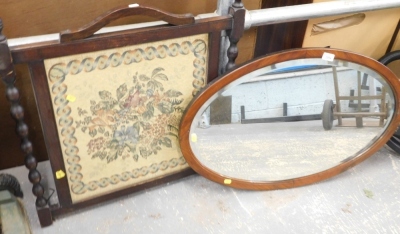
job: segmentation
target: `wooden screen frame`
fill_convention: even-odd
[[[211,81],[218,76],[219,57],[220,51],[221,32],[226,30],[230,36],[232,52],[228,52],[230,67],[234,66],[234,62],[237,55],[237,49],[236,44],[244,30],[244,8],[240,1],[236,0],[227,16],[218,16],[196,20],[192,23],[185,23],[175,26],[167,25],[143,28],[97,35],[81,33],[81,29],[75,31],[75,35],[78,35],[78,39],[61,34],[60,41],[52,41],[16,46],[8,48],[6,40],[1,34],[2,25],[0,23],[0,47],[0,58],[7,62],[5,72],[0,74],[7,87],[7,96],[13,107],[11,111],[17,123],[18,134],[23,142],[21,148],[26,154],[25,164],[29,170],[29,178],[33,185],[33,194],[37,196],[36,205],[41,226],[51,225],[53,217],[128,194],[140,190],[171,181],[194,173],[193,169],[187,168],[182,171],[123,189],[76,203],[72,203],[70,192],[67,179],[57,179],[56,170],[66,171],[64,163],[52,105],[48,86],[44,60],[54,58],[141,44],[160,41],[194,35],[208,34],[208,66],[207,83]],[[33,147],[28,138],[27,127],[23,119],[23,110],[19,102],[19,93],[14,84],[16,78],[13,64],[27,64],[29,69],[44,135],[47,150],[58,195],[59,203],[54,206],[49,206],[48,201],[43,194],[49,190],[40,184],[41,178],[40,172],[36,169],[37,165],[36,159],[33,155]],[[89,25],[90,30],[93,31],[93,27]],[[238,23],[234,24],[235,18]],[[6,56],[11,55],[12,59]],[[106,16],[111,14],[106,12]]]
[[[223,75],[212,82],[192,100],[182,119],[179,135],[181,148],[184,156],[188,164],[198,173],[208,179],[220,184],[239,189],[258,190],[266,190],[290,188],[307,185],[327,179],[336,175],[361,162],[383,147],[397,129],[400,118],[399,112],[400,106],[400,83],[394,73],[388,68],[379,62],[365,56],[341,50],[325,48],[305,48],[285,51],[276,53],[258,58],[243,65]],[[197,113],[204,104],[208,102],[210,98],[231,83],[247,74],[267,66],[290,60],[308,58],[322,58],[324,53],[328,53],[333,54],[335,59],[339,59],[351,62],[365,66],[375,71],[383,76],[393,91],[395,103],[392,119],[384,133],[371,145],[358,155],[344,160],[338,165],[323,171],[308,175],[290,179],[275,181],[254,181],[237,178],[230,178],[210,169],[201,163],[197,158],[190,145],[190,129]]]

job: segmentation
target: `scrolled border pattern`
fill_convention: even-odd
[[[87,191],[93,191],[100,187],[104,188],[111,184],[117,184],[122,181],[124,182],[134,178],[138,178],[148,174],[186,164],[183,156],[142,167],[127,171],[97,180],[91,181],[85,184],[82,180],[83,176],[80,172],[83,168],[80,164],[79,150],[76,145],[77,140],[74,134],[76,129],[72,126],[74,121],[70,115],[72,110],[68,105],[68,101],[66,97],[67,90],[67,86],[64,82],[68,74],[72,75],[76,75],[82,72],[90,72],[97,69],[102,70],[108,67],[116,67],[123,64],[128,65],[134,63],[138,63],[144,60],[152,60],[156,58],[162,59],[169,56],[174,57],[180,54],[186,55],[192,52],[195,57],[193,64],[194,68],[193,75],[193,96],[205,85],[207,48],[205,40],[197,39],[192,42],[186,40],[180,44],[176,43],[172,43],[168,46],[164,44],[157,47],[150,46],[144,49],[139,48],[131,50],[127,50],[122,53],[113,53],[109,56],[101,55],[94,58],[87,57],[81,60],[72,60],[67,63],[58,63],[52,66],[49,70],[48,75],[50,91],[54,95],[53,103],[55,110],[57,124],[60,129],[60,134],[62,139],[62,143],[65,147],[64,153],[67,157],[68,168],[67,169],[71,191],[78,195],[83,194]]]

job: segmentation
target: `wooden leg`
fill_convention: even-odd
[[[332,69],[333,78],[334,84],[335,94],[336,104],[335,109],[336,107],[336,112],[341,113],[340,97],[339,90],[338,78],[337,74],[337,70],[335,66],[333,66]],[[338,115],[337,117],[338,121],[338,126],[342,126],[342,116]]]
[[[379,126],[383,126],[385,118],[386,118],[388,114],[387,113],[388,109],[386,107],[386,89],[383,85],[381,92],[382,93],[381,96],[381,108],[380,112],[385,113],[386,113],[385,116],[382,116],[380,117]]]
[[[28,127],[24,120],[24,110],[19,101],[20,93],[14,84],[16,79],[16,75],[10,52],[6,38],[2,33],[3,25],[0,18],[0,77],[6,86],[6,95],[11,107],[11,114],[15,121],[17,134],[21,140],[21,149],[25,155],[25,165],[29,170],[29,174],[28,176],[30,181],[33,185],[32,191],[36,197],[36,207],[39,208],[45,207],[47,203],[46,199],[43,197],[44,189],[40,182],[41,182],[41,175],[37,168],[37,162],[36,158],[33,154],[33,147],[31,142],[28,137]]]
[[[362,101],[361,94],[362,96],[361,89],[361,72],[359,71],[356,73],[358,74],[357,79],[358,88],[357,103],[358,101],[357,108],[357,113],[361,113],[362,111],[362,106],[361,99]],[[359,117],[356,117],[356,124],[357,128],[362,128],[363,126],[363,119],[360,115]]]
[[[51,212],[49,207],[45,206],[47,207],[42,208],[38,208],[37,206],[37,212],[41,227],[44,227],[52,225],[53,221]]]

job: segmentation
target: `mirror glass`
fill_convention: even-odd
[[[234,178],[256,182],[285,180],[309,175],[329,169],[355,157],[367,149],[384,131],[393,116],[394,104],[393,92],[380,74],[369,68],[355,63],[339,60],[329,61],[318,58],[308,58],[287,61],[264,67],[247,74],[225,86],[207,100],[195,115],[190,127],[189,142],[194,155],[203,166],[227,178]]]

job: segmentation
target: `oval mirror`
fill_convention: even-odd
[[[182,152],[188,163],[196,172],[213,181],[233,187],[245,189],[277,189],[305,185],[331,177],[364,160],[383,146],[397,128],[399,120],[398,112],[399,106],[398,100],[400,92],[399,82],[394,74],[386,67],[373,59],[349,52],[324,48],[322,49],[301,49],[282,52],[257,59],[219,77],[194,98],[183,116],[180,128],[180,141]]]

